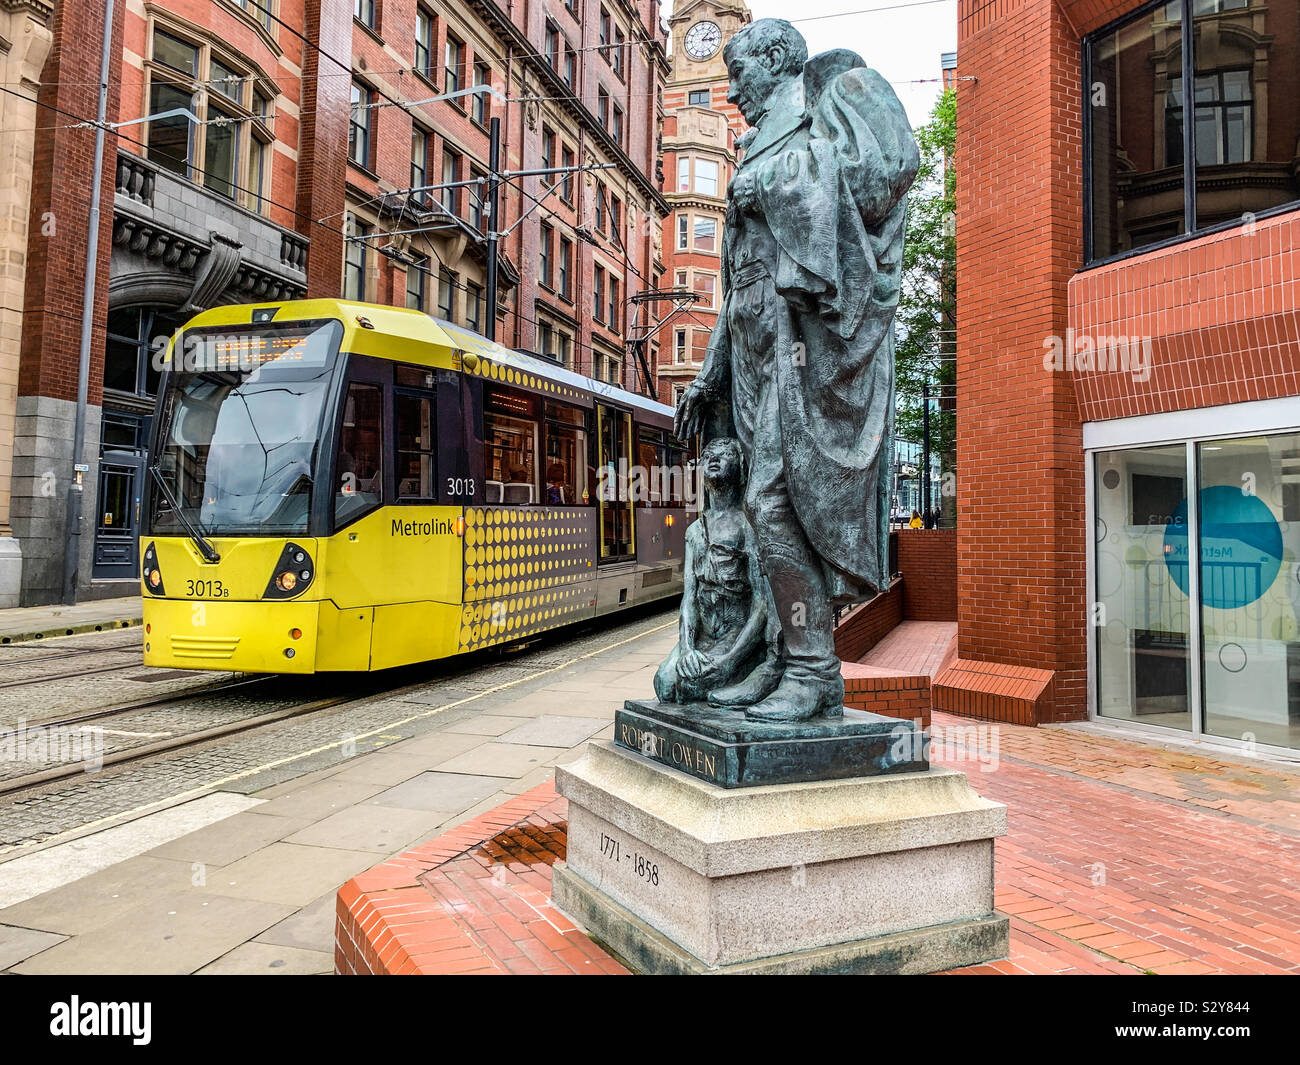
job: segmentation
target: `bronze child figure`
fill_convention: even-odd
[[[742,508],[744,478],[743,458],[738,442],[732,438],[715,438],[704,449],[699,463],[709,499],[700,517],[687,532],[679,641],[656,674],[654,685],[660,702],[685,703],[705,700],[713,692],[748,676],[764,659],[768,617],[766,585],[758,571],[751,528]]]

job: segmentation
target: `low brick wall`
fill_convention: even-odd
[[[1003,663],[974,661],[955,658],[934,677],[933,702],[936,709],[966,716],[1031,726],[1055,720],[1054,672]]]
[[[844,662],[855,663],[903,620],[904,589],[900,578],[895,578],[887,591],[867,602],[854,607],[837,625],[834,636],[836,653]]]
[[[957,621],[957,529],[903,529],[898,532],[898,565],[903,581],[903,597],[902,616],[905,620],[930,621]]]
[[[556,794],[551,780],[435,838],[387,860],[346,882],[336,895],[335,972],[342,975],[623,974],[627,971],[550,904],[550,865],[565,856],[567,803]]]
[[[920,721],[923,728],[929,729],[931,716],[931,695],[930,678],[922,674],[905,674],[855,662],[843,662],[840,667],[845,683],[845,706],[903,720]]]

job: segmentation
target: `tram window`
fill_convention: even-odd
[[[594,471],[589,464],[588,438],[585,413],[581,409],[547,402],[545,428],[546,437],[545,492],[543,503],[554,506],[588,505],[592,500]]]
[[[423,389],[432,389],[434,385],[434,370],[425,367],[398,365],[394,367],[395,382],[398,387],[403,387]]]
[[[535,400],[525,394],[508,389],[492,389],[486,396],[484,418],[486,485],[486,502],[513,505],[525,505],[538,502],[537,451],[539,430]]]
[[[340,523],[351,520],[378,505],[382,500],[382,390],[378,386],[354,383],[348,388],[336,465],[335,519]]]
[[[662,429],[639,426],[637,438],[637,476],[643,479],[640,484],[633,486],[634,501],[640,505],[654,507],[682,507],[693,498],[688,481],[692,473],[687,465],[687,454],[682,445]]]
[[[604,562],[630,557],[635,553],[632,506],[628,482],[628,475],[632,457],[631,418],[627,412],[605,407],[598,407],[598,435],[600,474],[597,487],[599,505],[600,557]]]
[[[665,506],[665,493],[664,475],[666,464],[666,434],[661,430],[643,426],[638,429],[637,446],[637,475],[643,481],[634,495],[634,502],[644,506]]]
[[[435,498],[435,441],[432,397],[398,393],[395,398],[396,416],[396,475],[398,500],[413,499],[429,500]]]

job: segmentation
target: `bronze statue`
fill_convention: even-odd
[[[737,440],[717,437],[706,446],[700,458],[700,471],[709,494],[705,509],[686,534],[684,577],[685,584],[680,616],[679,641],[653,680],[657,697],[663,702],[684,703],[708,699],[715,690],[744,679],[764,658],[768,614],[766,585],[758,571],[752,530],[742,510],[743,458]]]
[[[890,85],[851,51],[837,50],[809,59],[802,35],[785,20],[761,19],[740,30],[724,49],[733,101],[752,128],[741,140],[744,156],[729,188],[722,265],[723,304],[702,371],[679,402],[676,435],[735,436],[749,468],[744,504],[779,630],[775,654],[735,684],[709,690],[713,703],[744,707],[751,720],[792,721],[843,713],[843,684],[832,636],[834,605],[868,598],[887,587],[889,464],[893,419],[893,322],[899,294],[906,194],[915,176],[919,154],[904,111]]]

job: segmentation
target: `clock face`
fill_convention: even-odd
[[[718,49],[721,43],[722,35],[720,27],[712,21],[700,21],[691,26],[686,35],[684,43],[687,54],[693,58],[699,60],[705,59],[713,55]]]

